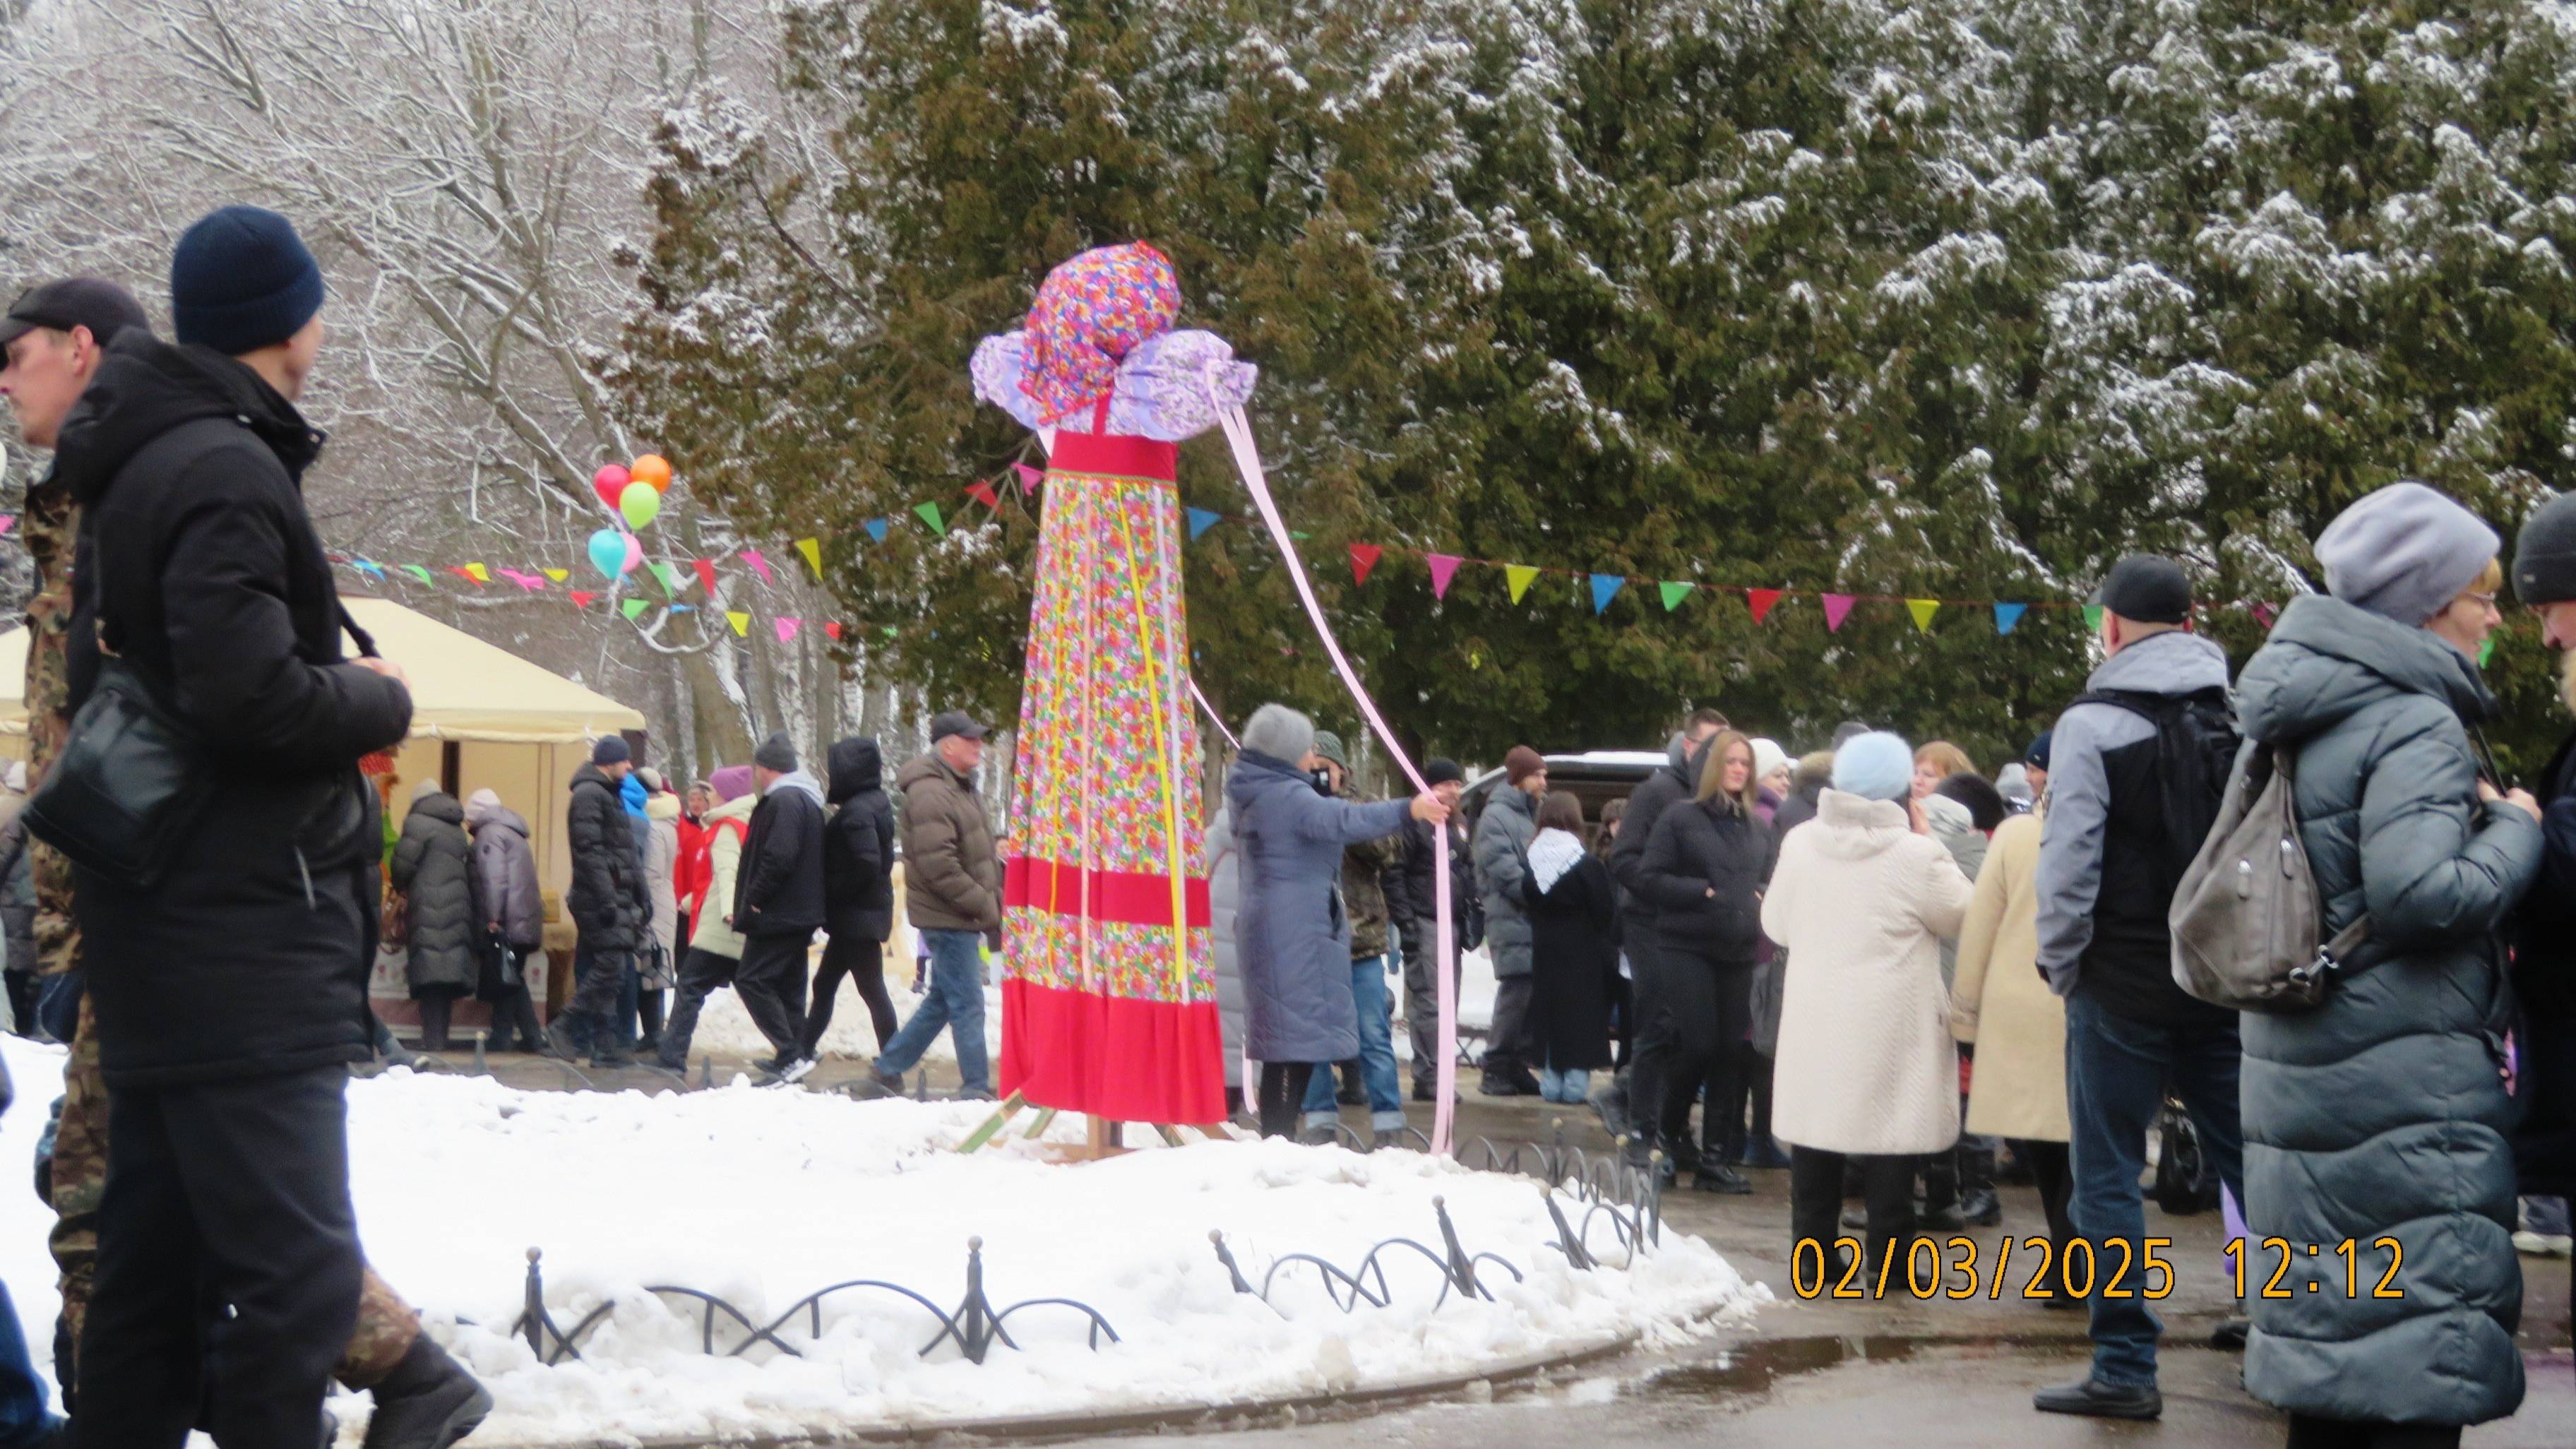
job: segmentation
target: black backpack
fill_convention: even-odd
[[[2221,813],[2224,794],[2241,740],[2225,689],[2215,686],[2181,696],[2119,690],[2090,691],[2077,697],[2070,705],[2101,704],[2121,708],[2149,720],[2156,730],[2156,768],[2163,829],[2158,857],[2167,881],[2178,883],[2191,865]]]

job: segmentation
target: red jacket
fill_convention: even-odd
[[[682,910],[693,923],[700,900],[711,881],[712,867],[708,851],[708,830],[698,821],[684,814],[677,822],[679,842],[673,866],[675,896]]]

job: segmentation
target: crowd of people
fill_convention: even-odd
[[[1459,933],[1489,952],[1498,987],[1479,1082],[1484,1094],[1592,1103],[1641,1164],[1715,1194],[1752,1192],[1747,1170],[1787,1169],[1794,1263],[1821,1283],[1920,1279],[1926,1237],[1999,1221],[1998,1174],[2035,1185],[2052,1246],[2030,1295],[2087,1315],[2094,1358],[2084,1378],[2034,1394],[2042,1412],[2155,1419],[2160,1323],[2147,1294],[2101,1281],[2118,1264],[2170,1275],[2144,1220],[2150,1137],[2197,1162],[2244,1215],[2249,1243],[2311,1244],[2220,1338],[2243,1347],[2247,1388],[2288,1411],[2293,1449],[2442,1446],[2521,1403],[2517,1195],[2564,1235],[2564,1195],[2576,1174],[2576,990],[2565,982],[2576,880],[2576,742],[2549,765],[2541,796],[2511,786],[2482,746],[2495,706],[2477,672],[2505,576],[2498,534],[2434,489],[2403,482],[2361,498],[2315,541],[2327,591],[2294,601],[2241,673],[2192,625],[2192,584],[2178,562],[2145,554],[2119,560],[2098,591],[2100,662],[2080,696],[1991,780],[1960,747],[1846,722],[1825,749],[1797,758],[1702,708],[1671,737],[1664,764],[1590,822],[1533,749],[1514,747],[1471,826],[1459,817],[1461,771],[1435,758],[1414,800],[1357,799],[1340,742],[1282,704],[1250,719],[1208,850],[1230,1051],[1247,1058],[1262,1132],[1332,1131],[1336,1063],[1388,1143],[1399,1126],[1386,979],[1403,974],[1417,1099],[1432,1094],[1431,831],[1449,831]],[[2250,1011],[2192,994],[2177,971],[2171,916],[2232,790],[2241,802],[2275,769],[2289,781],[2299,852],[2316,885],[2316,940],[2367,937],[2366,948],[2322,957],[2322,1002]],[[2548,503],[2525,524],[2513,576],[2568,664],[2567,705],[2576,710],[2576,495]]]
[[[1460,766],[1432,758],[1412,798],[1366,799],[1343,741],[1281,703],[1251,715],[1206,836],[1216,982],[1238,1109],[1270,1136],[1338,1131],[1341,1105],[1365,1106],[1377,1148],[1407,1132],[1391,980],[1401,981],[1414,1101],[1441,1090],[1439,900],[1457,951],[1484,950],[1497,980],[1480,1090],[1594,1107],[1644,1166],[1721,1195],[1787,1171],[1794,1261],[1821,1278],[1915,1270],[1925,1236],[1998,1221],[2006,1172],[2036,1186],[2061,1272],[2036,1291],[2089,1317],[2090,1370],[2033,1400],[2051,1413],[2156,1418],[2159,1323],[2144,1294],[2101,1291],[2072,1261],[2155,1263],[2140,1180],[2170,1101],[2253,1239],[2302,1244],[2241,1330],[2248,1390],[2289,1412],[2293,1448],[2439,1446],[2521,1402],[2516,1198],[2576,1190],[2576,742],[2525,792],[2487,758],[2479,728],[2497,710],[2477,671],[2506,577],[2501,538],[2457,502],[2411,482],[2364,496],[2315,541],[2327,590],[2294,601],[2240,673],[2192,624],[2189,574],[2152,555],[2121,559],[2098,592],[2100,667],[2046,731],[1989,780],[1964,749],[1850,721],[1803,757],[1704,708],[1681,720],[1658,768],[1591,818],[1532,747],[1514,746],[1470,820]],[[986,727],[951,710],[888,787],[876,740],[839,739],[819,780],[784,733],[685,788],[603,736],[562,799],[576,940],[567,1006],[542,1026],[528,976],[546,925],[529,822],[493,792],[418,781],[397,830],[361,768],[408,732],[407,680],[342,607],[299,486],[324,441],[295,408],[321,356],[322,274],[284,217],[228,206],[189,227],[171,259],[172,342],[121,287],[87,278],[33,287],[0,320],[0,383],[27,443],[53,452],[20,517],[37,572],[28,671],[30,760],[0,801],[0,928],[12,1021],[69,1047],[40,1177],[62,1283],[58,1420],[0,1295],[0,1444],[175,1449],[198,1427],[228,1448],[329,1442],[328,1384],[372,1393],[368,1449],[444,1449],[479,1425],[492,1399],[364,1260],[349,1194],[344,1078],[387,1040],[366,999],[377,944],[399,942],[429,1048],[447,1045],[459,1000],[490,1004],[495,1047],[682,1070],[709,994],[730,985],[769,1047],[769,1081],[811,1073],[844,979],[858,991],[878,1045],[861,1094],[899,1094],[941,1032],[952,1032],[964,1097],[989,1097],[983,954],[1002,924],[1004,850],[978,786]],[[2174,913],[2223,811],[2271,774],[2286,786],[2322,941],[2323,998],[2297,1009],[2235,1010],[2177,975]],[[2511,575],[2576,679],[2576,496],[2525,521]],[[899,1024],[884,978],[898,861],[925,964],[920,1006]],[[2383,1252],[2403,1294],[2339,1292],[2360,1250]]]

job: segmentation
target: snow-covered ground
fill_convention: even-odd
[[[1630,1268],[1573,1272],[1557,1252],[1539,1185],[1404,1151],[1365,1155],[1279,1143],[1213,1142],[1072,1167],[1047,1162],[1024,1140],[964,1158],[949,1149],[990,1110],[973,1104],[877,1102],[743,1085],[691,1094],[525,1092],[486,1079],[394,1073],[350,1086],[354,1175],[370,1258],[497,1393],[501,1408],[476,1445],[589,1443],[604,1435],[717,1437],[1100,1408],[1216,1403],[1409,1379],[1636,1332],[1677,1340],[1713,1311],[1744,1308],[1764,1298],[1702,1241],[1673,1233]],[[920,1358],[938,1323],[906,1299],[868,1291],[827,1298],[819,1340],[800,1317],[781,1332],[805,1354],[705,1358],[687,1304],[644,1295],[645,1283],[685,1284],[723,1295],[763,1324],[807,1293],[852,1278],[890,1278],[950,1307],[963,1297],[968,1236],[983,1237],[988,1290],[997,1305],[1063,1295],[1097,1306],[1125,1341],[1090,1352],[1079,1314],[1037,1307],[1009,1321],[1025,1352],[1000,1347],[979,1367],[949,1347]],[[1256,1283],[1276,1255],[1305,1250],[1354,1268],[1373,1243],[1399,1234],[1438,1244],[1432,1197],[1444,1195],[1468,1249],[1501,1253],[1528,1274],[1522,1285],[1490,1272],[1497,1301],[1442,1303],[1436,1269],[1412,1253],[1388,1259],[1394,1304],[1344,1315],[1304,1267],[1282,1274],[1276,1308],[1235,1293],[1207,1238],[1220,1228]],[[56,1307],[45,1210],[24,1189],[0,1194],[0,1266],[41,1351]],[[549,1305],[567,1328],[608,1295],[619,1305],[582,1348],[586,1362],[544,1369],[507,1329],[519,1311],[528,1246],[543,1247]],[[20,1102],[0,1125],[0,1164],[27,1164],[60,1076],[61,1052],[0,1038]],[[343,1444],[356,1443],[365,1401],[345,1402]],[[1079,1138],[1079,1120],[1066,1117],[1049,1136]],[[1605,1223],[1593,1247],[1621,1256]]]

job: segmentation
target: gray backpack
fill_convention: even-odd
[[[2370,934],[2367,914],[2321,945],[2321,900],[2300,837],[2293,805],[2294,751],[2249,741],[2237,755],[2215,824],[2181,880],[2169,913],[2174,980],[2188,995],[2217,1006],[2244,1011],[2283,1012],[2311,1008],[2321,1001],[2335,978],[2356,975],[2377,963],[2360,951]]]

